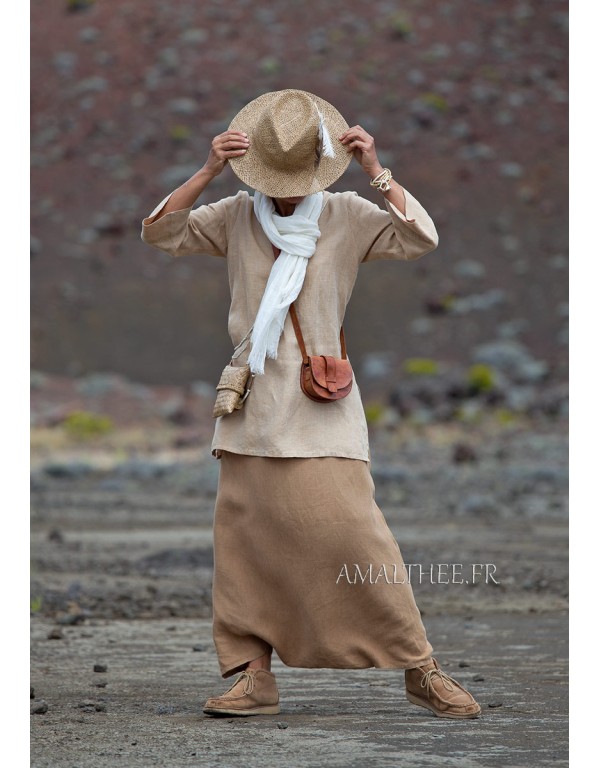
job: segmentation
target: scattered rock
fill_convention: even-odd
[[[124,234],[125,228],[123,222],[118,215],[114,213],[104,212],[100,211],[95,214],[92,220],[93,230],[103,236],[120,236]],[[115,386],[120,386],[125,383],[121,377],[113,376],[111,384]],[[93,374],[96,379],[100,376],[106,376],[106,374]]]
[[[565,255],[561,254],[554,254],[549,260],[549,264],[553,269],[562,270],[567,269],[569,265],[569,260]]]
[[[528,412],[536,402],[537,396],[535,388],[531,386],[522,386],[516,385],[506,389],[506,400],[505,405],[510,410],[522,413]]]
[[[185,98],[180,98],[171,100],[168,104],[168,108],[171,113],[190,115],[198,111],[198,105],[195,99]]]
[[[92,27],[84,27],[79,33],[79,39],[83,42],[88,43],[92,43],[96,41],[100,35],[100,31],[96,28]]]
[[[42,244],[39,238],[32,236],[30,238],[30,256],[32,257],[37,256],[41,252]]]
[[[469,517],[496,518],[498,514],[498,510],[496,500],[491,495],[475,493],[471,493],[461,499],[458,505],[457,513],[461,516]]]
[[[60,75],[65,77],[73,74],[77,61],[77,55],[71,52],[66,52],[62,51],[55,54],[53,58],[53,63],[55,68]]]
[[[433,331],[434,327],[434,323],[430,318],[426,317],[420,317],[412,320],[410,324],[411,331],[416,334],[421,335],[429,333]]]
[[[62,640],[64,637],[63,633],[61,629],[57,627],[51,629],[47,636],[47,639],[52,640]]]
[[[515,162],[505,162],[500,164],[499,168],[499,172],[501,176],[511,178],[519,178],[523,176],[523,167],[519,163]]]
[[[192,650],[195,652],[203,652],[206,650],[205,646],[204,646],[200,644],[197,644],[193,646]]]
[[[365,355],[362,360],[361,372],[365,378],[376,379],[387,378],[390,374],[394,360],[394,357],[391,352],[373,352]]]
[[[200,28],[190,28],[185,30],[180,34],[179,38],[182,43],[195,45],[204,43],[209,39],[209,34],[207,30]]]
[[[86,620],[87,616],[84,612],[74,612],[59,616],[56,621],[58,625],[66,626],[70,626],[77,625],[82,623]]]
[[[79,81],[75,87],[75,92],[80,95],[92,93],[98,93],[107,90],[109,86],[108,80],[106,78],[99,76],[93,76]]]
[[[160,715],[173,715],[176,711],[176,707],[172,705],[168,705],[158,704],[155,709],[155,714]]]
[[[94,663],[93,671],[96,673],[106,673],[107,671],[107,666],[103,664],[96,663],[95,665]]]
[[[496,306],[501,305],[506,302],[506,292],[501,289],[492,289],[480,294],[473,294],[455,299],[450,306],[450,310],[451,314],[466,314],[472,311],[483,310],[488,310]]]
[[[500,323],[497,327],[497,334],[500,338],[509,339],[516,337],[528,329],[530,323],[524,318],[513,318],[513,319]]]
[[[485,267],[481,262],[470,259],[461,259],[455,266],[453,271],[458,277],[471,279],[472,278],[480,278],[485,276]]]
[[[279,721],[281,722],[277,722],[277,728],[280,729],[287,729],[288,727],[288,723]]]
[[[470,667],[470,663],[469,663],[465,661],[459,661],[458,665],[460,669],[461,668],[465,668]]]
[[[481,682],[485,681],[485,677],[479,674],[472,677],[474,683],[475,682]]]
[[[488,705],[489,708],[498,708],[503,706],[503,702],[498,702],[494,701],[496,702],[489,702]]]
[[[60,479],[78,479],[92,472],[92,467],[87,463],[79,461],[66,461],[60,461],[52,462],[44,466],[43,470],[45,474],[53,478]]]
[[[458,154],[459,159],[468,160],[486,160],[493,159],[497,152],[489,145],[482,142],[475,142],[466,145],[460,148],[457,154]]]
[[[76,390],[79,394],[90,397],[97,397],[120,392],[126,386],[127,380],[122,376],[110,373],[93,373],[86,376],[82,377],[76,381]]]
[[[37,702],[31,709],[31,714],[38,714],[42,715],[47,713],[49,708],[47,702],[42,699]]]
[[[161,50],[158,55],[158,60],[163,74],[173,74],[177,73],[181,63],[180,55],[175,47],[168,47]]]
[[[181,395],[174,395],[168,400],[161,405],[160,409],[162,416],[168,421],[175,425],[184,426],[189,424],[192,420],[192,416],[187,406],[185,398]]]
[[[195,396],[207,398],[211,400],[214,399],[215,391],[215,386],[209,382],[201,380],[192,382],[190,389],[192,394]]]
[[[408,71],[406,77],[407,81],[412,85],[419,86],[426,82],[427,79],[425,75],[421,70],[416,69],[412,69]]]
[[[514,340],[504,339],[489,342],[479,345],[473,351],[474,362],[486,364],[506,374],[515,381],[521,383],[537,382],[545,378],[548,373],[548,366],[545,361],[535,360],[524,345]]]
[[[470,124],[464,120],[461,120],[453,122],[449,129],[449,132],[454,138],[462,140],[471,140],[473,137],[473,130]]]
[[[458,443],[454,445],[452,455],[452,461],[457,464],[462,463],[469,463],[476,462],[478,459],[477,453],[473,447],[465,443]]]
[[[30,686],[30,699],[35,699],[35,694],[34,687],[32,686]]]

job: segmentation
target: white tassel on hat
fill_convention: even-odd
[[[335,153],[329,132],[327,128],[323,114],[315,103],[319,117],[319,145],[318,154],[319,160],[321,156],[333,158],[335,157]]]

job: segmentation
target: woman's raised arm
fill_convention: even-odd
[[[205,165],[183,184],[171,193],[166,202],[160,209],[158,213],[144,220],[145,222],[151,218],[156,221],[166,214],[175,211],[190,208],[212,180],[222,172],[230,157],[236,157],[244,155],[249,145],[249,141],[246,134],[238,131],[227,131],[213,138],[210,152]]]

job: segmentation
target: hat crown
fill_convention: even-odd
[[[281,91],[269,92],[257,97],[240,110],[230,123],[229,129],[246,132],[250,140],[249,148],[242,156],[229,158],[230,167],[245,184],[271,197],[305,196],[325,189],[339,178],[350,163],[351,155],[337,137],[349,126],[335,107],[317,95],[299,89],[286,89]]]
[[[313,167],[316,161],[316,153],[318,142],[319,119],[316,103],[305,93],[284,92],[267,105],[258,123],[254,138],[255,148],[267,164],[273,168],[290,171],[307,169]]]

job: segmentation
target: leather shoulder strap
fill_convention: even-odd
[[[293,301],[290,305],[289,309],[294,329],[304,362],[308,362],[308,357],[297,313]],[[340,329],[340,335],[341,353],[342,359],[346,359],[347,357],[343,325]],[[274,254],[276,260],[281,252],[277,247],[272,244],[272,247]]]

